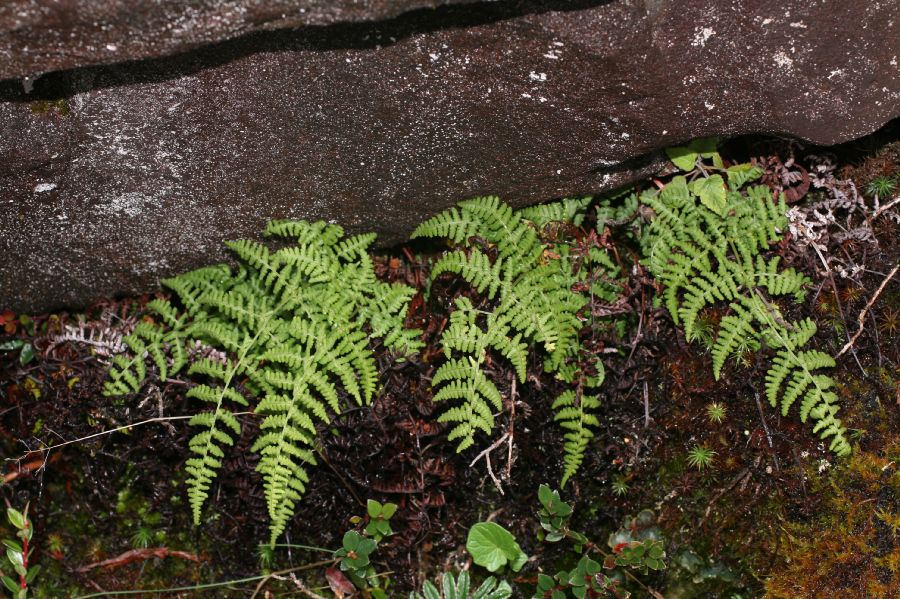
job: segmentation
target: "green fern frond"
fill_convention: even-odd
[[[718,380],[721,376],[721,371],[727,359],[747,343],[747,339],[752,339],[757,333],[753,326],[753,322],[748,312],[738,304],[731,305],[737,315],[729,315],[722,318],[719,325],[719,331],[711,352],[714,377]]]
[[[384,343],[404,353],[421,346],[421,331],[403,329],[403,324],[413,290],[403,285],[378,282],[367,249],[375,237],[370,234],[343,239],[343,228],[322,222],[270,221],[264,234],[295,240],[297,244],[273,251],[260,242],[241,240],[227,243],[239,261],[235,271],[225,265],[203,268],[163,282],[182,301],[183,313],[162,299],[150,303],[147,308],[159,315],[159,324],[143,323],[125,340],[132,357],[115,356],[105,390],[108,395],[138,392],[147,376],[146,360],[151,360],[164,378],[186,365],[186,344],[203,343],[228,355],[225,361],[208,357],[197,359],[188,370],[189,376],[209,379],[192,387],[187,396],[211,408],[192,417],[189,424],[199,430],[190,440],[191,458],[186,462],[188,498],[196,522],[227,450],[240,434],[240,424],[229,405],[252,406],[265,417],[253,449],[262,455],[258,467],[263,476],[270,516],[272,543],[284,531],[308,481],[307,466],[314,464],[315,422],[328,423],[330,414],[341,410],[341,390],[358,404],[370,401],[377,389],[378,371],[370,345],[370,337],[382,338]],[[477,387],[487,393],[488,387],[479,380]]]
[[[523,219],[529,221],[539,230],[551,223],[556,222],[570,223],[575,226],[581,226],[584,220],[586,211],[592,200],[592,196],[586,196],[582,198],[567,198],[549,203],[545,203],[520,209],[518,213]]]
[[[475,216],[464,210],[455,207],[441,213],[419,225],[411,234],[411,238],[428,237],[438,237],[447,238],[458,244],[467,240],[478,233],[480,223]]]
[[[272,220],[267,223],[264,233],[265,236],[276,236],[296,240],[298,246],[311,246],[318,245],[329,247],[335,245],[344,234],[343,228],[337,225],[326,223],[322,221],[310,222],[303,220]]]
[[[435,278],[447,272],[451,272],[457,274],[468,282],[481,293],[486,293],[489,298],[494,299],[502,283],[501,277],[502,259],[498,259],[492,264],[490,258],[474,247],[468,254],[462,251],[452,252],[444,255],[436,262],[432,270],[431,276]]]
[[[358,235],[342,240],[336,245],[335,250],[336,256],[345,261],[351,261],[363,259],[369,260],[368,250],[377,237],[376,233],[367,233]]]
[[[145,361],[149,358],[158,370],[160,379],[165,381],[169,375],[177,372],[185,365],[184,346],[184,337],[186,333],[184,319],[176,316],[172,313],[170,304],[163,300],[155,300],[147,305],[152,311],[160,315],[165,325],[144,321],[137,324],[131,334],[124,337],[123,341],[132,353],[131,359],[121,355],[114,357],[103,391],[105,395],[120,395],[139,392],[147,376],[147,371]],[[171,366],[166,359],[167,353],[172,353]]]
[[[590,427],[599,427],[599,421],[594,412],[601,405],[599,400],[596,396],[583,395],[579,398],[574,390],[567,390],[558,397],[551,406],[555,413],[554,420],[566,431],[564,448],[565,452],[564,461],[564,470],[560,485],[564,487],[566,483],[579,469],[583,460],[589,441],[595,435]]]
[[[810,417],[818,421],[813,430],[823,437],[832,436],[832,449],[841,456],[850,451],[841,422],[835,418],[837,397],[830,389],[835,385],[831,378],[816,371],[834,366],[834,361],[822,352],[801,349],[815,333],[815,325],[808,319],[795,324],[786,322],[777,304],[771,298],[790,296],[796,301],[802,301],[809,278],[791,268],[781,269],[779,257],[766,258],[770,244],[779,241],[787,224],[785,199],[782,193],[776,202],[767,186],[751,186],[741,190],[741,186],[760,175],[751,166],[740,166],[728,168],[730,190],[725,191],[725,209],[714,211],[705,204],[712,199],[702,197],[703,193],[724,183],[720,178],[699,184],[708,174],[697,169],[689,186],[684,176],[677,176],[658,193],[643,193],[640,200],[654,212],[641,244],[646,250],[644,262],[655,277],[665,285],[664,303],[676,324],[682,324],[688,339],[698,338],[695,328],[701,311],[718,303],[727,304],[730,313],[722,318],[711,353],[714,376],[718,379],[729,356],[765,345],[777,351],[766,376],[766,396],[773,406],[780,404],[784,415],[799,399],[801,422]]]
[[[464,279],[482,296],[478,310],[467,296],[458,297],[440,341],[447,359],[432,379],[435,402],[453,401],[453,405],[439,417],[439,421],[456,423],[449,433],[449,440],[459,440],[458,452],[472,446],[479,430],[491,435],[494,424],[493,410],[503,410],[502,395],[485,373],[488,355],[500,355],[513,365],[518,381],[525,381],[530,345],[538,345],[543,350],[545,371],[558,372],[565,381],[574,382],[575,370],[569,363],[578,360],[581,347],[578,334],[583,324],[579,315],[589,298],[573,291],[573,287],[587,280],[587,271],[594,272],[594,284],[599,294],[611,300],[615,298],[615,286],[611,282],[619,271],[611,259],[596,247],[577,260],[585,272],[577,272],[569,247],[542,240],[540,232],[546,224],[556,221],[582,221],[590,199],[572,200],[515,211],[495,196],[471,199],[431,219],[416,230],[414,236],[444,237],[459,246],[473,238],[478,239],[477,247],[458,247],[440,258],[432,270],[432,281],[444,273],[451,272]],[[576,434],[586,440],[587,426],[596,422],[596,415],[584,413],[583,426]],[[581,460],[568,458],[566,479],[574,474]],[[565,412],[562,426],[571,426],[569,413]],[[606,276],[597,276],[595,271],[604,271]],[[573,452],[579,446],[572,441]]]

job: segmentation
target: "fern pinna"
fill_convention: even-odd
[[[273,251],[261,243],[245,240],[227,243],[240,263],[235,271],[224,265],[204,268],[162,282],[176,293],[185,309],[181,314],[166,300],[155,300],[148,305],[158,321],[142,323],[126,341],[134,355],[116,357],[104,390],[108,396],[138,391],[146,377],[146,358],[155,364],[162,379],[180,370],[187,363],[185,347],[199,342],[220,350],[224,358],[205,357],[192,362],[187,374],[204,379],[189,390],[187,395],[211,405],[209,410],[194,415],[189,424],[199,429],[189,443],[194,455],[186,464],[189,503],[196,523],[227,448],[241,433],[241,425],[231,406],[249,406],[248,398],[259,399],[253,411],[265,417],[252,449],[261,455],[257,470],[263,475],[273,543],[283,531],[308,483],[307,466],[315,464],[316,423],[328,423],[330,412],[340,412],[340,389],[358,404],[369,402],[377,386],[377,369],[368,338],[381,337],[384,344],[401,354],[418,349],[420,332],[402,327],[412,288],[377,281],[367,250],[375,235],[362,235],[344,239],[341,227],[320,222],[274,221],[267,224],[266,235],[296,240],[296,244]]]
[[[485,371],[490,350],[507,359],[514,368],[516,377],[524,382],[530,344],[538,344],[545,352],[545,369],[571,383],[579,373],[573,363],[579,352],[578,330],[583,326],[578,313],[589,300],[571,288],[583,278],[577,273],[567,247],[544,242],[538,232],[551,221],[580,221],[590,199],[565,201],[517,212],[494,196],[467,200],[421,224],[412,237],[445,237],[457,247],[439,259],[432,269],[432,281],[444,273],[452,272],[466,280],[485,300],[476,306],[468,297],[458,297],[441,340],[447,359],[433,376],[434,401],[454,400],[455,404],[441,415],[438,421],[454,423],[448,439],[457,440],[460,453],[474,444],[476,432],[493,433],[495,412],[504,409],[501,393]],[[591,412],[600,404],[596,397],[582,394],[581,387],[576,391],[564,393],[554,405],[558,420],[567,431],[564,482],[577,470],[597,419]],[[606,284],[597,281],[596,290],[601,293],[612,293]],[[602,377],[593,377],[598,386]]]
[[[719,379],[726,360],[733,355],[768,347],[776,352],[765,379],[766,396],[773,407],[780,404],[783,416],[800,399],[800,418],[804,423],[810,416],[816,423],[813,429],[823,439],[831,437],[830,449],[840,456],[851,452],[841,421],[835,417],[838,409],[833,379],[819,371],[836,365],[833,359],[822,351],[802,349],[817,331],[813,321],[788,322],[773,298],[786,295],[801,302],[809,279],[792,268],[779,268],[779,257],[766,257],[770,244],[779,241],[787,224],[784,197],[774,201],[767,186],[743,186],[762,175],[759,170],[743,164],[725,169],[716,153],[711,155],[715,165],[689,169],[688,177],[677,175],[660,191],[644,191],[638,199],[655,213],[642,241],[646,263],[653,275],[665,286],[663,301],[676,324],[682,324],[689,341],[702,337],[702,326],[698,321],[701,311],[717,302],[727,302],[728,314],[721,319],[711,351],[714,376]],[[720,174],[709,174],[720,170],[728,179],[728,186]]]

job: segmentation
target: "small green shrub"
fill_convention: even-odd
[[[18,540],[4,539],[3,544],[5,548],[5,559],[12,571],[11,576],[0,569],[0,581],[14,599],[26,599],[29,595],[29,589],[40,571],[40,566],[28,563],[35,548],[31,544],[34,532],[32,522],[28,515],[28,505],[21,512],[11,507],[7,508],[6,514],[9,522],[17,531],[16,536]]]

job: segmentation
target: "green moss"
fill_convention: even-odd
[[[838,467],[830,477],[818,480],[811,493],[827,498],[808,522],[785,522],[779,542],[778,564],[771,572],[766,582],[767,597],[799,599],[828,596],[853,597],[879,597],[900,596],[900,548],[897,535],[891,524],[899,519],[900,477],[897,464],[900,457],[900,441],[894,440],[881,452],[856,451],[846,465]]]
[[[55,100],[37,100],[30,103],[29,106],[32,113],[40,115],[55,115],[61,117],[68,117],[71,113],[66,99],[57,99]]]

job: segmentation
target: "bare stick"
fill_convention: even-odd
[[[300,592],[312,599],[326,599],[325,597],[316,593],[310,589],[302,582],[297,578],[296,574],[292,572],[290,575],[290,580],[293,582]],[[284,579],[280,577],[275,577],[281,580]]]
[[[857,320],[858,321],[859,329],[850,339],[836,356],[839,357],[851,349],[864,330],[865,319],[868,312],[874,304],[889,282],[900,269],[900,263],[898,263],[885,278],[875,293],[860,313]]]
[[[508,481],[510,479],[513,462],[514,428],[515,413],[516,393],[516,385],[517,381],[515,372],[511,376],[510,407],[508,439],[508,452],[504,478]]]
[[[646,380],[643,383],[643,393],[644,415],[644,428],[648,428],[650,419],[649,404],[649,395],[648,384]]]
[[[55,449],[68,445],[92,439],[98,437],[129,429],[146,424],[157,422],[166,422],[176,420],[190,419],[193,416],[174,416],[170,417],[157,417],[131,424],[125,425],[112,429],[103,431],[73,440],[66,441],[57,445],[42,447],[32,451],[44,451],[48,452]],[[23,458],[14,459],[8,457],[5,461],[16,461]],[[235,415],[251,414],[252,412],[240,413]]]
[[[716,502],[727,492],[745,477],[751,475],[749,467],[742,470],[739,474],[732,479],[728,485],[719,490],[713,498],[709,502],[703,518],[700,523],[696,528],[701,529],[703,525],[708,518]]]
[[[487,466],[488,473],[501,495],[505,495],[499,480],[493,472],[490,459],[490,453],[495,449],[501,445],[507,440],[509,433],[504,433],[501,437],[490,446],[477,455],[470,464],[470,467],[474,466],[480,459],[484,458]]]
[[[883,213],[887,210],[896,205],[900,202],[900,197],[897,197],[887,204],[879,208],[872,216],[871,220],[875,220]]]
[[[329,559],[283,570],[272,572],[261,578],[250,598],[251,599],[255,599],[266,584],[273,578],[277,578],[281,575],[288,574],[293,572],[318,568],[323,566],[336,564],[339,560],[337,559]],[[256,580],[254,578],[250,580]]]
[[[776,469],[780,470],[780,463],[776,453],[774,453],[774,447],[770,430],[766,422],[760,398],[760,394],[754,386],[753,390],[755,401],[757,405],[760,417],[770,450],[773,450],[773,456],[775,461]]]

